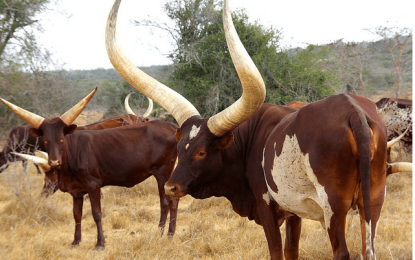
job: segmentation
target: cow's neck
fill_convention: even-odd
[[[247,160],[246,156],[247,144],[250,143],[242,139],[237,130],[234,130],[235,138],[235,142],[228,148],[222,150],[223,171],[215,176],[218,176],[209,183],[198,189],[197,192],[192,193],[192,196],[199,199],[202,199],[214,196],[217,197],[226,197],[231,203],[233,208],[239,215],[247,217],[251,220],[255,220],[260,225],[256,210],[256,201],[247,179],[246,176],[246,164]]]
[[[64,192],[68,192],[72,194],[74,192],[74,188],[79,185],[74,185],[79,182],[77,182],[75,176],[73,175],[74,169],[71,168],[71,163],[69,162],[75,158],[71,158],[71,154],[69,152],[71,148],[70,141],[71,137],[77,133],[75,132],[69,136],[69,135],[65,137],[65,141],[63,146],[62,163],[62,164],[57,172],[58,176],[59,189]]]

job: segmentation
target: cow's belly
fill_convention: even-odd
[[[287,135],[284,142],[282,152],[280,156],[275,155],[272,168],[270,169],[272,177],[272,181],[276,184],[278,191],[272,190],[267,182],[269,192],[273,198],[284,210],[294,213],[300,217],[320,221],[323,227],[329,227],[331,217],[333,213],[328,201],[328,197],[323,186],[319,184],[318,180],[310,165],[309,158],[309,154],[303,154],[300,149],[297,139],[295,135],[291,138]]]

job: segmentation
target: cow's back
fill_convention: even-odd
[[[78,131],[66,137],[69,153],[68,160],[70,168],[80,172],[88,171],[88,169],[95,169],[91,174],[102,181],[102,186],[109,184],[114,185],[130,187],[129,183],[138,183],[151,175],[152,169],[164,164],[166,159],[172,159],[176,151],[176,146],[175,133],[177,126],[169,122],[154,120],[145,123],[125,126],[97,131],[90,130]],[[134,174],[138,172],[142,173],[140,175]]]

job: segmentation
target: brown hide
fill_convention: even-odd
[[[53,168],[58,178],[58,186],[61,191],[70,193],[74,200],[75,238],[72,244],[77,245],[81,240],[81,227],[83,196],[87,193],[90,198],[93,216],[98,229],[97,249],[103,249],[105,241],[103,234],[101,219],[100,188],[108,185],[126,187],[131,187],[143,181],[152,175],[156,178],[158,184],[161,210],[161,216],[159,226],[162,233],[170,210],[170,221],[168,235],[172,236],[175,230],[178,201],[165,195],[164,185],[170,176],[177,156],[175,134],[177,127],[174,123],[156,120],[138,124],[97,131],[91,130],[76,131],[71,134],[64,134],[68,127],[58,120],[45,120],[36,132],[41,133],[48,142],[46,148],[49,158],[61,160],[59,166]],[[63,137],[63,142],[58,141]]]
[[[82,126],[78,126],[76,130],[99,130],[113,128],[126,125],[130,125],[138,123],[146,122],[150,119],[128,114],[125,115],[108,119],[98,122]]]
[[[287,106],[299,109],[300,108],[309,104],[309,103],[298,101],[292,101],[287,104],[285,105]]]
[[[19,156],[16,156],[10,153],[11,152],[30,154],[34,154],[34,150],[45,151],[45,149],[43,137],[35,137],[30,134],[29,130],[33,126],[19,126],[14,128],[10,131],[9,136],[2,152],[0,152],[0,173],[8,168],[9,162],[22,161],[26,166],[26,161]],[[87,125],[77,127],[77,130],[100,130],[109,128],[113,128],[125,125],[129,125],[148,121],[148,118],[127,114],[125,115],[108,119]],[[54,183],[57,181],[54,178],[44,181]],[[38,169],[38,173],[40,173],[39,167]]]
[[[319,183],[325,187],[330,205],[335,213],[329,232],[335,258],[349,255],[344,240],[344,220],[349,209],[357,204],[363,216],[369,216],[362,222],[371,221],[373,235],[383,201],[386,173],[386,131],[376,112],[374,103],[365,98],[343,94],[330,97],[324,100],[312,103],[298,110],[284,106],[265,104],[248,120],[231,132],[235,141],[226,149],[218,148],[225,136],[217,137],[207,131],[206,119],[192,118],[185,122],[179,131],[178,156],[178,165],[166,185],[166,194],[179,197],[189,194],[196,198],[206,198],[212,196],[224,196],[230,200],[235,211],[241,215],[253,219],[264,227],[272,259],[282,259],[282,242],[279,228],[284,216],[291,216],[286,221],[287,236],[285,248],[285,257],[290,259],[298,257],[298,243],[302,219],[279,206],[269,192],[269,188],[277,193],[279,188],[288,188],[276,186],[271,175],[274,157],[280,155],[285,138],[295,135],[298,140],[302,155],[309,155],[311,167],[316,175]],[[264,169],[267,177],[265,182]],[[368,194],[373,198],[368,200]],[[364,189],[361,180],[365,183]]]

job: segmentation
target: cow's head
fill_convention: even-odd
[[[48,161],[50,166],[54,167],[62,165],[62,158],[65,142],[65,135],[73,133],[76,129],[76,125],[71,124],[82,111],[96,92],[97,88],[95,88],[91,93],[68,111],[58,118],[51,119],[49,120],[21,108],[5,100],[0,98],[3,103],[7,105],[7,106],[24,120],[33,126],[29,131],[30,133],[36,137],[43,137],[45,144],[46,151],[48,154],[49,159]]]
[[[245,121],[263,104],[265,97],[265,87],[262,77],[240,41],[233,24],[227,1],[224,1],[223,21],[228,48],[242,85],[243,91],[242,97],[224,111],[207,119],[202,119],[199,113],[191,103],[179,94],[138,69],[126,56],[115,41],[116,23],[118,9],[121,0],[116,0],[108,18],[106,30],[106,45],[108,55],[114,67],[121,76],[135,88],[162,106],[173,115],[180,127],[176,134],[178,145],[178,164],[166,186],[166,194],[176,197],[182,196],[210,181],[220,172],[222,165],[221,150],[229,147],[233,142],[232,130]]]

